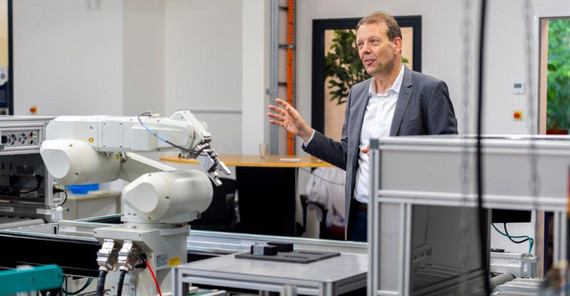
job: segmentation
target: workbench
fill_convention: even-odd
[[[178,296],[184,295],[188,285],[207,285],[222,288],[233,288],[274,292],[279,292],[286,295],[319,295],[326,296],[339,295],[366,287],[366,279],[368,268],[368,255],[343,253],[339,256],[305,264],[243,259],[236,258],[234,254],[207,259],[177,266],[173,268],[173,295]]]

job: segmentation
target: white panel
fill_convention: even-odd
[[[207,123],[208,129],[212,136],[212,146],[218,154],[233,155],[237,155],[242,154],[240,142],[241,144],[243,137],[241,127],[242,118],[243,118],[242,114],[225,114],[215,113],[211,114],[205,113],[195,113],[196,118]],[[255,149],[258,149],[257,144]]]
[[[267,18],[269,6],[269,1],[263,0],[247,0],[243,2],[242,10],[243,14],[242,43],[242,57],[244,66],[242,70],[242,109],[243,113],[242,122],[242,132],[243,138],[241,144],[243,154],[258,154],[258,143],[269,143],[269,138],[264,136],[269,129],[269,124],[266,116],[269,97],[265,94],[265,90],[268,86],[265,82],[269,75],[267,71],[268,61],[265,55],[269,46],[269,39],[266,35],[266,29],[270,26]]]
[[[15,114],[29,114],[29,108],[33,105],[38,106],[38,115],[70,115],[103,114],[118,115],[122,113],[122,29],[122,1],[102,0],[100,6],[88,8],[85,1],[69,0],[21,0],[13,1],[14,63],[14,106]]]
[[[217,152],[228,154],[241,154],[241,131],[242,87],[242,29],[241,1],[229,0],[170,0],[165,2],[165,113],[171,113],[179,109],[188,109],[195,112],[196,118],[207,123],[214,139],[213,145]],[[224,111],[239,112],[234,114],[214,113],[208,111]]]
[[[402,240],[405,226],[401,224],[403,212],[403,206],[398,204],[390,204],[386,203],[381,205],[379,213],[379,228],[382,235],[379,239],[379,249],[378,264],[382,266],[382,270],[379,272],[377,280],[380,286],[387,290],[393,291],[397,290],[401,274],[403,273],[403,263],[400,254],[403,244]]]
[[[241,52],[242,48],[241,33],[241,1],[229,0],[172,0],[166,1],[165,38],[165,80],[166,108],[167,114],[179,109],[202,110],[241,110]]]
[[[165,5],[164,0],[124,0],[124,19],[123,60],[124,70],[123,74],[124,84],[124,96],[123,107],[125,115],[136,115],[148,110],[165,116],[171,116],[165,113],[164,78],[164,45],[164,37]]]

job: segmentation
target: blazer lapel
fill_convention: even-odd
[[[405,111],[409,101],[412,94],[412,72],[405,66],[405,68],[399,95],[396,105],[390,131],[390,136],[397,136]]]
[[[356,143],[356,147],[357,151],[360,143],[360,139],[362,128],[365,112],[370,97],[369,93],[369,89],[372,78],[371,78],[366,81],[364,86],[362,94],[359,94],[359,98],[357,102],[355,102],[354,110],[355,114],[354,114],[355,126],[354,130],[358,131],[353,139],[352,137],[354,143]]]

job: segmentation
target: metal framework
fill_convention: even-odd
[[[466,233],[461,230],[460,224],[466,214],[470,225],[476,225],[474,212],[477,205],[474,183],[469,184],[468,192],[464,193],[461,172],[465,156],[474,168],[475,139],[471,137],[398,137],[371,141],[371,195],[373,199],[369,218],[370,268],[368,279],[369,295],[408,295],[412,294],[433,295],[450,291],[475,293],[482,288],[477,235],[474,226]],[[570,137],[512,137],[486,137],[483,141],[484,181],[486,185],[483,206],[488,209],[500,209],[545,211],[554,213],[554,262],[566,259],[566,221],[568,190],[568,172],[570,165]],[[533,194],[534,189],[529,186],[532,176],[530,160],[531,156],[538,160],[537,171],[541,181],[541,189],[538,195]],[[433,279],[433,273],[425,273],[425,268],[445,268],[445,276]],[[540,245],[540,237],[536,237],[536,245]],[[532,143],[535,149],[529,149]],[[422,261],[430,264],[417,263]]]
[[[270,39],[270,87],[269,92],[270,98],[270,102],[274,102],[278,95],[279,51],[278,53],[279,37],[279,31],[278,33],[279,25],[278,15],[279,9],[279,0],[271,0],[271,16]],[[270,125],[270,154],[274,155],[278,154],[278,150],[279,138],[278,140],[279,131],[278,127],[274,125]]]
[[[286,86],[286,101],[293,106],[295,106],[296,81],[295,76],[296,24],[296,0],[288,0],[286,7],[279,5],[280,0],[271,0],[270,49],[270,84],[267,92],[270,96],[270,103],[274,102],[279,95],[279,86]],[[286,44],[281,44],[279,38],[279,13],[280,9],[287,12],[287,37]],[[279,154],[279,128],[274,125],[270,125],[270,154],[275,155]],[[280,65],[279,60],[280,50],[285,50],[287,58],[285,67],[287,67],[286,82],[279,82],[279,72]],[[293,134],[287,133],[287,155],[294,155],[294,146],[295,140]]]

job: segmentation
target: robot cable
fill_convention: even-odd
[[[142,116],[144,116],[151,117],[152,115],[150,111],[147,111],[137,115],[137,119],[143,128],[152,135],[154,136],[161,141],[166,143],[178,149],[187,153],[194,154],[194,152],[189,149],[186,148],[173,143],[157,134],[157,133],[149,128],[142,122],[141,117]]]
[[[148,268],[153,278],[158,291],[159,295],[162,296],[161,289],[154,272],[151,266],[148,262],[146,258],[146,256],[142,256],[142,254],[140,258]]]

